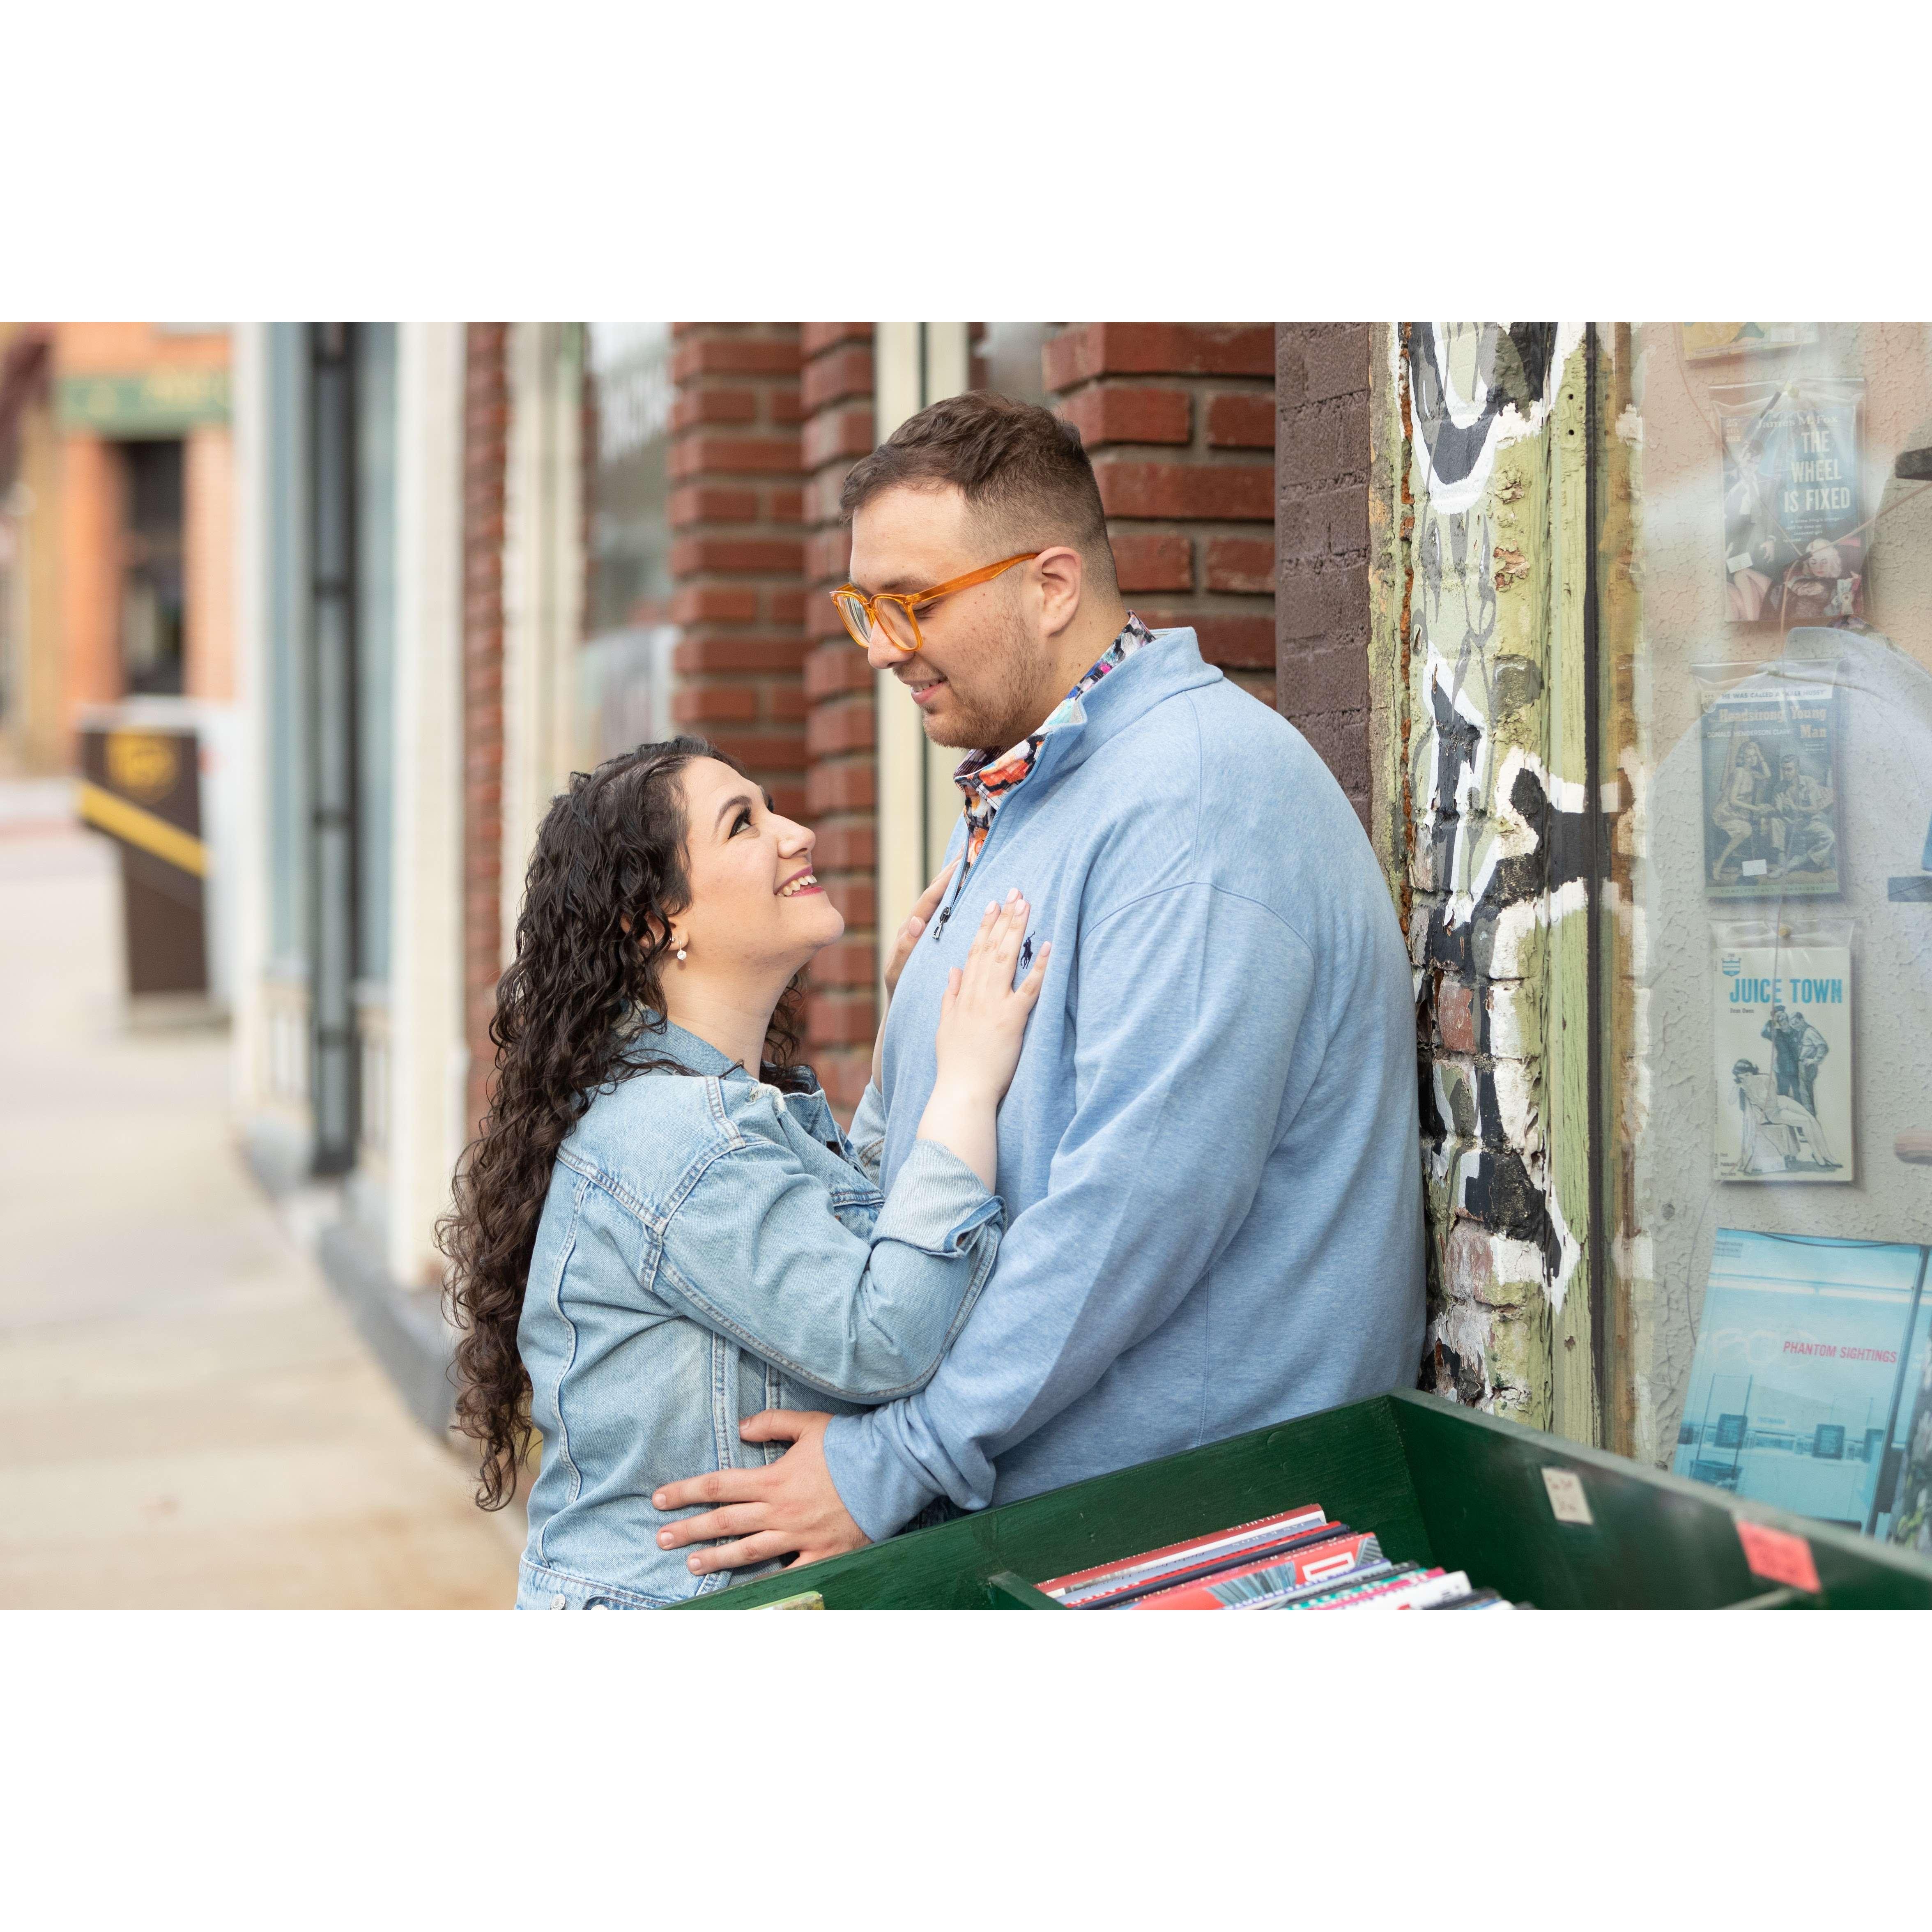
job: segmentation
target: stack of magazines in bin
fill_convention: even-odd
[[[1329,1519],[1318,1506],[1308,1506],[1042,1582],[1037,1587],[1069,1609],[1308,1610],[1350,1609],[1508,1610],[1517,1607],[1490,1589],[1473,1587],[1466,1572],[1386,1559],[1375,1534]]]

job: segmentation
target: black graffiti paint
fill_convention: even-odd
[[[1584,873],[1588,829],[1584,814],[1556,807],[1544,779],[1526,766],[1512,781],[1507,805],[1531,833],[1530,850],[1496,861],[1467,918],[1451,923],[1446,901],[1432,908],[1425,927],[1424,962],[1476,988],[1474,1081],[1449,1082],[1439,1100],[1426,1049],[1422,1070],[1424,1132],[1438,1154],[1450,1136],[1475,1147],[1475,1160],[1463,1172],[1457,1209],[1486,1230],[1534,1244],[1551,1280],[1562,1267],[1562,1247],[1546,1192],[1504,1130],[1490,1053],[1485,986],[1497,923],[1508,908],[1550,896]],[[1460,484],[1476,472],[1502,412],[1512,405],[1524,416],[1546,398],[1556,357],[1555,323],[1484,324],[1476,346],[1476,365],[1486,392],[1474,420],[1455,421],[1448,374],[1437,360],[1435,330],[1427,324],[1402,326],[1416,430],[1436,484]],[[1458,839],[1470,834],[1458,796],[1483,748],[1485,725],[1458,712],[1449,692],[1436,682],[1430,694],[1436,737],[1432,809],[1433,878],[1454,878]],[[1466,583],[1472,538],[1486,560],[1491,538],[1487,516],[1479,512],[1432,516],[1426,510],[1417,552],[1421,617],[1430,635],[1436,630],[1445,577],[1450,570]],[[1484,1401],[1491,1393],[1481,1362],[1461,1358],[1437,1336],[1423,1364],[1422,1382],[1468,1403]],[[1495,582],[1486,566],[1466,620],[1460,677],[1490,642],[1496,618]],[[1492,694],[1495,716],[1515,707]],[[1424,1012],[1425,1041],[1434,1032]]]
[[[1439,879],[1451,878],[1455,842],[1462,828],[1459,794],[1462,771],[1472,766],[1482,738],[1482,728],[1456,710],[1448,692],[1438,682],[1432,686],[1431,700],[1436,731],[1436,819],[1433,831],[1435,867],[1432,876]],[[1443,916],[1439,908],[1430,922],[1432,928]]]
[[[1474,422],[1458,424],[1450,415],[1448,384],[1436,359],[1433,327],[1427,324],[1402,325],[1410,372],[1414,419],[1428,451],[1430,469],[1438,482],[1461,482],[1474,471],[1496,418],[1512,404],[1523,414],[1544,398],[1554,357],[1556,326],[1553,322],[1484,325],[1478,355],[1486,374],[1487,391],[1481,410]]]
[[[1532,833],[1531,850],[1498,860],[1468,919],[1451,924],[1446,902],[1432,908],[1426,927],[1425,961],[1479,987],[1486,980],[1490,946],[1498,916],[1510,907],[1553,896],[1570,881],[1585,876],[1588,853],[1587,814],[1556,806],[1541,777],[1526,766],[1518,771],[1508,796],[1510,808]],[[1562,1264],[1562,1245],[1543,1190],[1503,1130],[1492,1068],[1479,1062],[1475,1070],[1474,1120],[1444,1121],[1433,1096],[1433,1079],[1425,1078],[1424,1114],[1429,1136],[1438,1151],[1449,1132],[1478,1145],[1478,1161],[1466,1176],[1459,1208],[1485,1228],[1536,1245],[1552,1280]],[[1456,798],[1464,770],[1473,764],[1483,737],[1480,728],[1455,711],[1438,685],[1433,694],[1438,735],[1437,794],[1439,877],[1447,877],[1456,836],[1462,829]],[[1488,1052],[1486,1001],[1477,998],[1478,1054]]]
[[[1526,766],[1518,772],[1508,794],[1510,808],[1534,835],[1532,850],[1498,860],[1467,920],[1451,924],[1447,902],[1432,908],[1427,923],[1426,962],[1472,978],[1486,976],[1489,944],[1498,915],[1509,907],[1555,893],[1568,882],[1586,876],[1588,854],[1587,813],[1555,806],[1539,775]],[[1480,728],[1450,711],[1458,728],[1453,744],[1442,720],[1448,706],[1439,688],[1436,694],[1439,739],[1437,806],[1438,842],[1446,826],[1450,842],[1440,847],[1438,877],[1448,877],[1454,836],[1462,827],[1455,797],[1462,766],[1472,763],[1482,735]]]

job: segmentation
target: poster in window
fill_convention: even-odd
[[[1718,1228],[1672,1470],[1746,1498],[1882,1537],[1894,1531],[1903,1447],[1924,1348],[1927,1249],[1917,1245]]]
[[[1722,434],[1725,566],[1729,617],[1736,622],[1777,621],[1785,627],[1862,616],[1864,544],[1860,471],[1864,383],[1860,380],[1798,378],[1721,387],[1712,391]]]
[[[1700,361],[1809,344],[1816,341],[1817,326],[1811,322],[1686,322],[1681,325],[1684,352],[1688,360]]]
[[[1718,899],[1817,898],[1840,893],[1842,858],[1838,771],[1838,708],[1835,686],[1827,681],[1765,674],[1711,698],[1701,721],[1706,888]]]
[[[1852,1069],[1852,986],[1850,926],[1843,924],[1786,940],[1773,927],[1714,926],[1714,1073],[1718,1094],[1714,1168],[1720,1181],[1847,1184],[1856,1179]]]

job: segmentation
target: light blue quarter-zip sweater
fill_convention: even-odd
[[[883,1093],[868,1089],[853,1141],[882,1142],[886,1190],[909,1156],[935,1076],[934,1035],[948,968],[961,964],[986,904],[1017,886],[1034,906],[1028,944],[1052,940],[1050,968],[999,1122],[998,1186],[1009,1228],[982,1298],[928,1386],[911,1396],[830,1424],[824,1453],[842,1500],[869,1538],[885,1537],[942,1492],[963,1508],[999,1503],[1415,1381],[1424,1329],[1422,1206],[1412,979],[1403,937],[1367,839],[1334,778],[1295,729],[1203,662],[1191,629],[1160,632],[1084,697],[1085,722],[1049,736],[1032,775],[1002,804],[980,856],[905,966],[886,1028]]]

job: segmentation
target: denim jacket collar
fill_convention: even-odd
[[[689,1074],[728,1079],[735,1078],[758,1082],[759,1076],[708,1042],[640,1004],[634,1009],[623,1029],[627,1041],[638,1054],[670,1060]],[[808,1066],[795,1066],[790,1071],[805,1094],[816,1096],[821,1091],[814,1075]]]
[[[735,1076],[756,1078],[737,1062],[707,1042],[640,1004],[635,1007],[621,1028],[628,1044],[641,1056],[664,1058],[694,1075],[723,1078]]]

